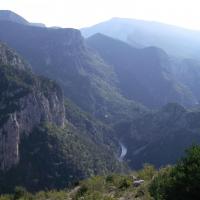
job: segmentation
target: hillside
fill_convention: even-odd
[[[116,40],[101,34],[97,34],[87,39],[87,44],[92,48],[96,50],[100,55],[108,64],[112,65],[115,72],[119,81],[118,85],[123,95],[128,98],[139,102],[148,107],[155,108],[160,107],[170,102],[177,102],[183,105],[188,106],[194,105],[197,101],[195,97],[189,89],[175,78],[169,69],[172,64],[169,56],[162,50],[158,48],[154,47],[150,47],[142,49],[134,48],[127,44],[118,40]]]
[[[92,199],[99,200],[112,200],[131,199],[146,200],[150,200],[151,198],[150,194],[148,190],[150,184],[153,176],[157,173],[153,166],[145,166],[145,168],[141,170],[136,172],[132,172],[126,175],[118,174],[110,174],[106,176],[94,176],[90,178],[77,183],[77,185],[71,188],[67,188],[66,190],[56,191],[42,191],[35,194],[28,193],[26,190],[20,187],[16,188],[14,194],[0,196],[0,200],[4,199],[5,200],[10,200],[14,197],[21,198],[25,198],[28,200],[35,199],[39,200],[54,199],[65,200],[63,199],[76,200],[86,199],[88,200]],[[146,179],[144,183],[138,187],[133,186],[133,177],[142,179]]]
[[[86,111],[103,120],[109,121],[118,120],[121,118],[137,115],[137,113],[143,112],[144,108],[132,101],[128,100],[121,95],[116,86],[117,79],[112,67],[107,64],[96,54],[87,47],[79,31],[74,29],[53,29],[24,26],[16,23],[0,21],[0,25],[2,28],[0,31],[0,39],[16,49],[27,61],[31,63],[34,72],[45,76],[57,81],[63,89],[65,96],[69,98],[85,111]]]
[[[171,67],[171,71],[174,78],[183,84],[186,85],[195,96],[199,103],[200,95],[199,91],[200,79],[200,62],[193,59],[172,59],[172,63],[173,63]]]
[[[58,191],[41,191],[37,193],[29,193],[24,187],[16,187],[14,192],[11,194],[1,195],[0,200],[24,199],[29,200],[45,200],[49,199],[62,200],[66,199],[73,200],[79,200],[83,199],[92,200],[119,200],[126,199],[149,200],[196,200],[200,198],[199,189],[199,183],[200,179],[199,175],[200,165],[200,146],[193,146],[186,150],[185,155],[173,166],[167,166],[157,170],[152,165],[145,165],[141,170],[130,173],[126,175],[118,174],[110,174],[106,176],[94,176],[78,183],[73,187]]]
[[[199,128],[199,124],[200,114],[198,110],[192,110],[194,111],[187,110],[183,107],[177,104],[168,104],[158,111],[154,111],[151,113],[146,114],[142,117],[136,120],[128,122],[126,121],[123,122],[116,127],[119,135],[122,139],[123,144],[128,148],[128,152],[125,158],[129,163],[132,168],[137,169],[141,168],[144,163],[150,163],[158,167],[169,164],[175,163],[183,154],[185,149],[189,146],[193,144],[199,144],[200,139]]]
[[[156,47],[135,48],[126,43],[101,34],[97,34],[85,40],[81,35],[80,31],[74,29],[50,28],[38,27],[17,23],[10,20],[0,20],[0,39],[19,52],[24,58],[4,44],[0,44],[0,155],[0,193],[13,192],[16,185],[20,185],[33,192],[41,190],[59,189],[76,184],[81,180],[96,175],[101,175],[100,184],[105,184],[107,175],[111,173],[127,173],[130,167],[133,170],[141,168],[144,163],[151,163],[158,167],[169,164],[173,164],[183,155],[184,149],[195,142],[199,144],[199,110],[198,106],[199,94],[198,90],[199,66],[198,61],[191,59],[183,59],[169,56],[164,50]],[[108,189],[102,188],[106,194],[112,194],[112,189],[117,198],[134,198],[138,190],[130,185],[130,175],[115,177],[120,183],[108,185]],[[131,196],[124,196],[123,189],[118,188],[121,183],[131,188]],[[97,197],[101,198],[102,194],[97,190],[94,196],[98,193]],[[124,159],[119,159],[122,152]],[[104,198],[113,199],[112,195]],[[143,200],[147,197],[143,195]]]
[[[200,32],[198,31],[189,30],[182,28],[170,25],[160,23],[156,22],[139,20],[133,19],[117,18],[113,18],[109,20],[95,25],[90,27],[81,29],[81,31],[84,37],[89,37],[97,33],[101,33],[114,38],[119,39],[139,48],[151,46],[156,46],[165,50],[170,56],[172,55],[177,57],[198,59],[199,61],[199,56],[197,52],[199,52],[200,39],[199,38]]]
[[[82,112],[68,101],[64,104],[64,98],[61,89],[57,84],[50,80],[33,74],[28,66],[16,52],[3,44],[0,44],[0,83],[1,87],[0,94],[0,144],[1,148],[0,157],[0,166],[1,170],[0,185],[0,192],[12,191],[16,185],[22,185],[31,191],[40,190],[46,188],[61,188],[74,182],[92,175],[99,174],[105,174],[109,172],[120,171],[124,169],[123,164],[118,162],[117,158],[118,148],[118,143],[112,136],[112,130],[94,120],[88,120],[89,118]],[[76,118],[80,121],[77,126]]]

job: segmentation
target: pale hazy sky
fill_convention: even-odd
[[[71,27],[78,28],[87,26],[92,25],[105,20],[109,19],[113,17],[120,17],[141,19],[148,20],[157,21],[180,26],[192,29],[200,30],[200,0],[0,0],[0,9],[4,9],[11,10],[19,14],[25,18],[29,21],[34,22],[40,22],[44,23],[48,26],[54,26]]]

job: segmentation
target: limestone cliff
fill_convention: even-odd
[[[31,73],[30,69],[28,69],[25,63],[17,53],[7,47],[3,44],[0,44],[0,169],[7,170],[20,161],[19,149],[20,139],[23,134],[29,134],[35,126],[43,122],[46,122],[54,124],[60,127],[64,127],[65,115],[64,102],[61,89],[53,82],[45,78],[37,77]]]

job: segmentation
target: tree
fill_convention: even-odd
[[[158,174],[154,179],[150,187],[150,191],[151,195],[156,199],[154,200],[196,200],[200,199],[200,146],[196,145],[194,145],[186,151],[186,156],[181,159],[175,166],[170,168],[161,170]]]

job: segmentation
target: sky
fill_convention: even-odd
[[[5,10],[11,10],[22,16],[26,19],[31,22],[40,22],[44,23],[48,26],[54,26],[78,28],[90,26],[109,19],[113,17],[130,18],[139,19],[162,22],[187,28],[196,30],[200,30],[200,0],[0,0],[0,9]]]

